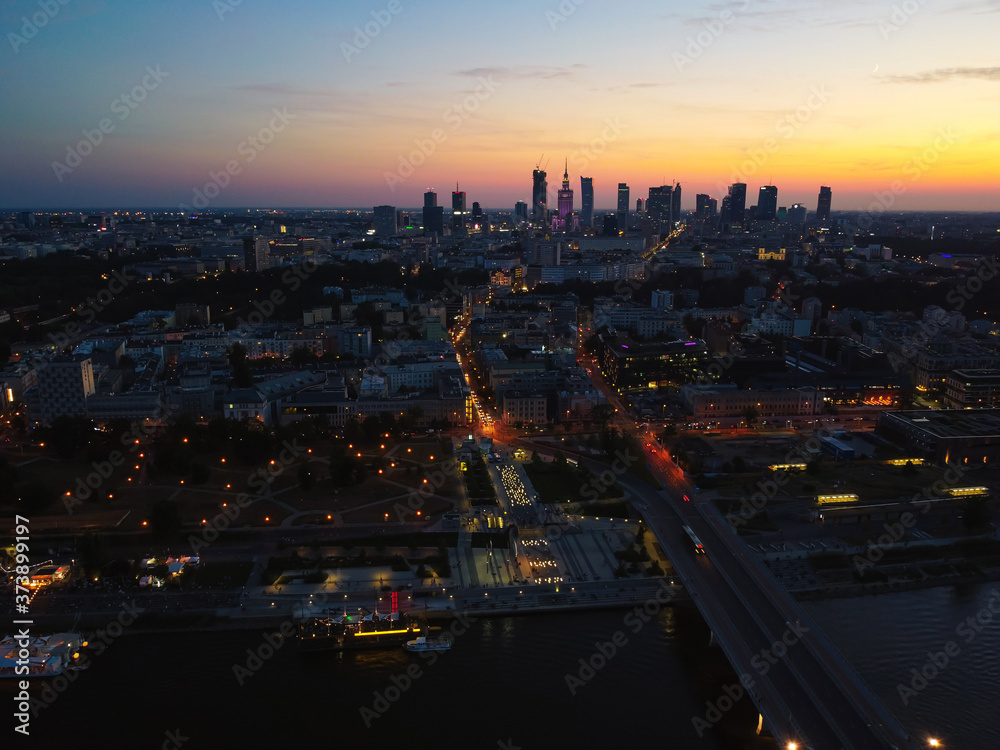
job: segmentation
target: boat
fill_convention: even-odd
[[[0,678],[16,678],[20,679],[57,676],[67,669],[72,669],[79,664],[80,651],[86,644],[81,635],[73,633],[60,633],[47,636],[31,636],[26,639],[9,636],[0,641]]]
[[[302,651],[334,651],[396,647],[421,634],[423,630],[419,623],[395,612],[390,616],[368,615],[344,615],[308,618],[299,624],[296,638]]]
[[[403,648],[409,652],[434,652],[450,650],[452,644],[449,638],[443,637],[429,637],[421,636],[413,640],[406,641]]]

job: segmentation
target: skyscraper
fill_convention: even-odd
[[[373,227],[377,237],[392,237],[398,232],[398,218],[395,206],[383,205],[374,207]]]
[[[680,221],[681,215],[681,184],[677,184],[673,186],[673,190],[671,196],[671,213],[670,220],[671,224],[670,229],[672,232],[674,224]]]
[[[696,213],[697,221],[701,223],[707,222],[711,219],[710,206],[711,197],[706,194],[696,194]]]
[[[787,215],[787,221],[791,224],[800,227],[805,224],[807,217],[807,210],[805,205],[796,203],[789,208]]]
[[[453,226],[458,227],[464,226],[467,212],[466,193],[460,190],[457,182],[456,189],[452,195],[452,207],[453,215],[452,222]]]
[[[646,207],[646,212],[651,222],[653,234],[658,236],[671,230],[672,220],[673,190],[672,186],[650,187]]]
[[[755,219],[763,221],[772,221],[776,219],[777,215],[777,195],[778,191],[776,186],[762,186],[759,190],[759,194]]]
[[[570,183],[568,175],[568,161],[567,159],[562,183],[562,187],[558,192],[558,215],[561,220],[566,221],[569,216],[573,212],[574,192],[570,187]]]
[[[827,224],[830,220],[832,201],[832,192],[831,187],[821,186],[818,198],[817,217],[817,221],[822,224]]]
[[[514,210],[515,222],[519,224],[528,222],[528,205],[523,201],[518,201],[515,205]]]
[[[269,266],[269,244],[267,239],[263,237],[253,236],[248,236],[243,239],[244,251],[244,269],[251,272],[256,272],[266,270]]]
[[[746,209],[746,191],[747,185],[744,183],[734,183],[729,188],[729,205],[726,220],[730,224],[742,226]]]
[[[424,195],[424,204],[422,222],[426,234],[433,234],[442,235],[444,229],[443,214],[444,208],[438,205],[437,193],[429,189]]]
[[[537,168],[533,172],[532,205],[532,212],[531,217],[532,223],[538,226],[544,226],[547,220],[547,175],[545,171]]]
[[[581,177],[581,194],[582,198],[581,217],[582,226],[591,227],[593,223],[594,199],[593,178],[589,177]]]
[[[629,212],[629,186],[625,183],[618,183],[618,199],[616,221],[616,227],[619,232],[627,232],[629,224],[628,220]]]

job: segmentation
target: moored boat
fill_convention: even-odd
[[[415,639],[407,641],[404,645],[404,649],[410,652],[434,652],[450,650],[452,644],[449,638],[443,637],[429,637],[421,636]]]

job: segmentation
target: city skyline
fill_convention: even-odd
[[[1000,108],[992,94],[1000,75],[989,54],[989,17],[1000,11],[997,3],[894,7],[816,2],[803,7],[784,2],[731,2],[698,11],[679,3],[641,4],[624,16],[600,4],[513,2],[490,18],[490,36],[464,33],[475,18],[440,0],[415,13],[404,0],[357,4],[304,2],[280,11],[222,0],[192,5],[184,14],[143,1],[111,9],[102,3],[55,4],[51,13],[30,2],[12,2],[0,15],[8,42],[0,66],[0,90],[10,108],[3,135],[15,148],[5,150],[0,207],[44,209],[106,206],[221,208],[253,206],[420,206],[426,185],[459,183],[490,211],[532,200],[526,174],[543,160],[566,161],[572,177],[593,177],[596,207],[614,208],[620,181],[642,194],[648,187],[681,182],[687,190],[686,211],[700,192],[721,200],[729,183],[779,186],[783,202],[812,205],[821,184],[836,192],[835,210],[862,210],[889,193],[893,210],[994,210],[1000,199],[990,168],[1000,154],[993,130]],[[448,45],[448,55],[426,55],[427,40],[438,36]]]

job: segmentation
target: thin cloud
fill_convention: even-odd
[[[535,66],[500,67],[484,67],[458,71],[455,75],[475,78],[493,76],[505,79],[520,79],[553,80],[573,78],[578,72],[589,67],[579,63],[567,67]]]
[[[886,83],[936,83],[949,81],[957,79],[964,79],[994,81],[1000,81],[1000,67],[956,67],[954,68],[944,68],[907,75],[888,76],[885,80]]]

